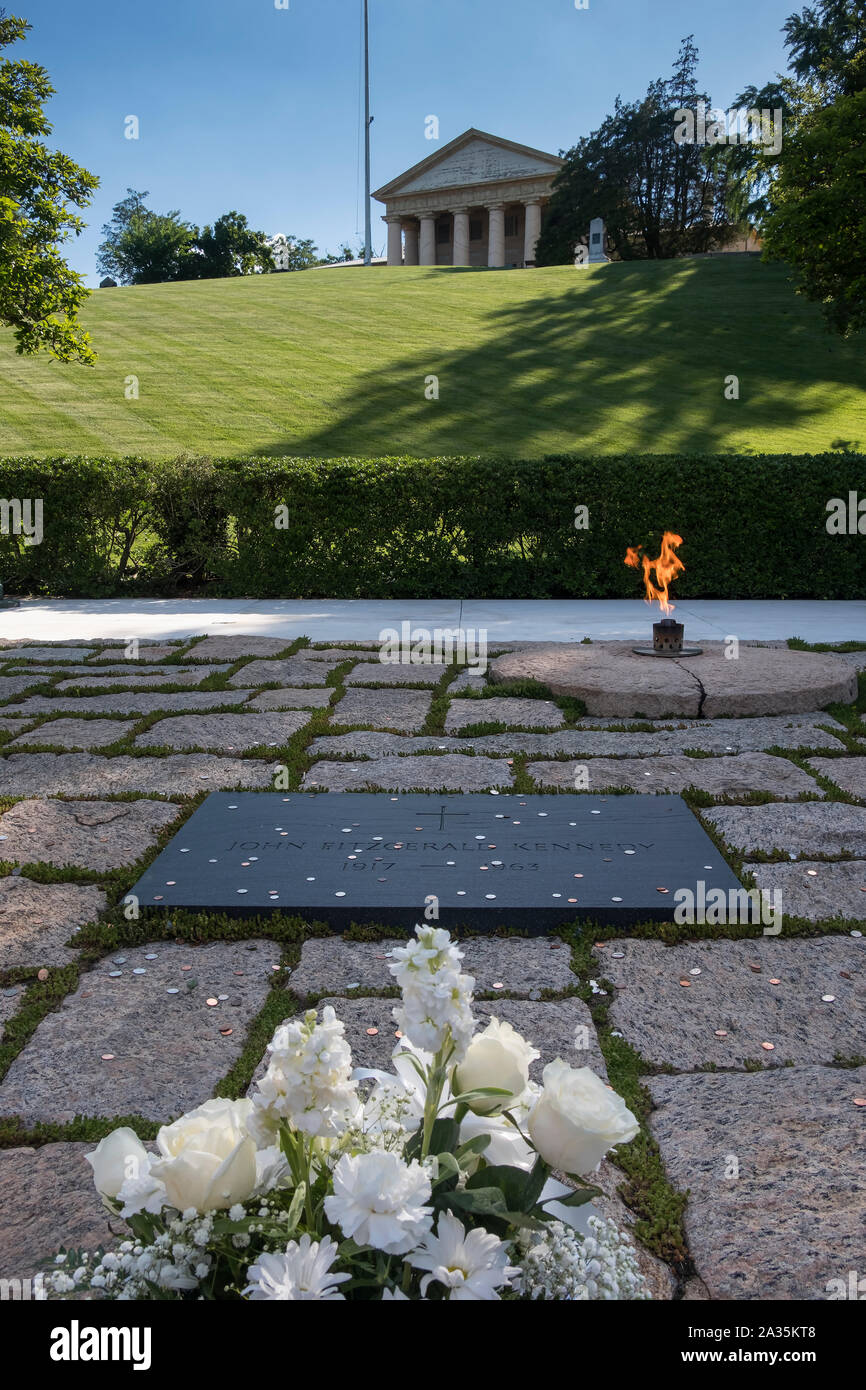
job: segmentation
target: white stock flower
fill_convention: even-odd
[[[308,1011],[303,1019],[279,1026],[269,1046],[270,1058],[268,1068],[253,1097],[254,1109],[249,1126],[261,1148],[271,1143],[280,1120],[286,1119],[296,1128],[312,1136],[330,1138],[339,1136],[361,1113],[356,1083],[351,1080],[352,1060],[350,1048],[345,1040],[345,1028],[331,1006],[325,1006],[320,1024],[315,1010]]]
[[[431,1195],[431,1181],[425,1168],[415,1160],[407,1164],[398,1154],[387,1152],[371,1152],[354,1156],[346,1154],[341,1157],[333,1171],[333,1194],[324,1198],[327,1217],[359,1245],[370,1246],[389,1254],[404,1254],[413,1248],[431,1227],[433,1214],[426,1205]]]
[[[263,1253],[255,1264],[248,1269],[247,1276],[250,1281],[243,1294],[253,1300],[345,1301],[345,1296],[337,1290],[337,1285],[352,1277],[347,1273],[332,1273],[331,1268],[338,1256],[338,1245],[327,1235],[319,1242],[313,1242],[309,1234],[304,1234],[299,1242],[291,1241],[284,1254]]]
[[[610,1148],[634,1138],[639,1131],[639,1124],[620,1096],[589,1068],[574,1069],[558,1058],[543,1069],[543,1090],[528,1118],[529,1135],[542,1158],[554,1168],[581,1176],[595,1170]]]
[[[173,1123],[160,1129],[156,1141],[162,1157],[151,1164],[151,1174],[164,1183],[168,1202],[182,1212],[192,1208],[199,1212],[224,1209],[247,1200],[256,1188],[256,1145],[245,1127],[252,1107],[248,1100],[211,1099]]]
[[[393,1010],[400,1031],[418,1047],[435,1054],[440,1050],[450,1033],[457,1062],[464,1056],[475,1028],[471,1009],[474,978],[460,972],[460,963],[464,954],[452,943],[449,933],[441,928],[417,925],[416,939],[392,950],[389,968],[403,994],[402,1007]]]
[[[407,1262],[415,1268],[429,1271],[421,1281],[421,1291],[424,1296],[431,1282],[438,1282],[449,1290],[448,1299],[456,1301],[498,1301],[501,1295],[496,1291],[521,1273],[520,1268],[508,1265],[508,1247],[494,1235],[478,1227],[467,1233],[461,1221],[449,1212],[442,1212],[439,1217],[436,1235],[430,1234],[419,1248],[407,1257]]]
[[[127,1127],[120,1127],[101,1140],[95,1150],[85,1155],[86,1160],[92,1167],[95,1186],[100,1195],[112,1199],[117,1197],[125,1181],[146,1174],[150,1165],[150,1156],[133,1130]]]
[[[491,1097],[470,1102],[470,1109],[481,1114],[490,1114],[511,1108],[525,1092],[529,1079],[529,1065],[541,1055],[507,1022],[492,1016],[485,1030],[473,1037],[463,1060],[457,1069],[456,1084],[459,1092],[467,1092],[478,1088],[495,1087],[509,1092],[509,1097]]]

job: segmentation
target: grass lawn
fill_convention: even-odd
[[[793,293],[785,269],[750,258],[725,258],[504,272],[439,269],[336,269],[241,279],[96,291],[81,314],[100,357],[94,369],[16,356],[10,331],[0,332],[0,455],[68,452],[170,456],[180,453],[351,455],[504,452],[534,456],[554,451],[817,451],[840,445],[866,449],[866,339],[843,343],[825,331],[818,310]],[[740,400],[724,399],[725,377],[739,377]],[[425,399],[425,380],[439,378],[439,400]],[[125,399],[125,380],[138,377],[139,400]]]

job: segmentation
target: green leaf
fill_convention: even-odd
[[[594,1197],[602,1195],[600,1188],[584,1188],[572,1192],[565,1196],[552,1197],[537,1205],[543,1208],[550,1202],[555,1202],[567,1207],[578,1207],[592,1201]]]
[[[462,1143],[455,1153],[458,1160],[466,1156],[473,1154],[481,1154],[488,1148],[492,1140],[491,1134],[480,1134]]]
[[[504,1220],[508,1218],[508,1207],[502,1192],[498,1187],[482,1187],[470,1190],[467,1185],[466,1189],[451,1192],[443,1199],[443,1205],[450,1208],[456,1207],[479,1215],[492,1215]]]
[[[530,1174],[518,1168],[502,1165],[484,1165],[468,1179],[466,1190],[484,1190],[492,1188],[500,1192],[504,1202],[509,1209],[519,1211],[528,1211],[527,1196]]]

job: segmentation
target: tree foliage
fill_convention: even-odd
[[[866,326],[866,146],[863,133],[866,126],[866,6],[862,0],[820,0],[819,4],[789,18],[783,27],[793,76],[783,77],[763,90],[769,95],[775,90],[784,109],[784,141],[778,154],[771,156],[757,148],[734,174],[733,185],[750,189],[752,209],[759,221],[767,259],[784,261],[795,270],[798,292],[821,305],[828,327],[845,336]]]
[[[621,259],[662,258],[710,250],[727,235],[727,169],[698,146],[674,141],[675,111],[694,108],[707,97],[697,89],[698,53],[691,36],[683,40],[670,78],[653,81],[641,101],[625,104],[618,96],[612,116],[565,154],[565,167],[557,177],[537,255],[538,264],[563,264],[573,259],[575,245],[585,237],[592,218],[601,216],[605,222],[609,244]]]
[[[115,205],[110,222],[103,227],[103,240],[97,252],[97,267],[101,273],[115,276],[122,284],[146,284],[189,278],[184,272],[192,251],[197,229],[182,221],[177,210],[161,215],[144,206],[148,193],[128,189],[126,197]]]
[[[19,354],[34,354],[43,349],[60,361],[90,365],[96,360],[88,335],[77,325],[77,314],[88,293],[81,276],[68,267],[61,254],[62,243],[83,229],[84,223],[71,209],[87,206],[99,181],[66,155],[49,149],[43,139],[52,129],[43,112],[44,103],[55,93],[44,68],[27,60],[0,60],[0,323],[13,327]],[[0,9],[0,51],[25,38],[30,24]]]

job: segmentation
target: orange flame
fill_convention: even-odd
[[[642,547],[627,547],[624,564],[636,568],[642,565],[646,592],[645,599],[650,604],[657,599],[664,614],[668,614],[673,611],[674,605],[670,603],[668,596],[669,587],[676,575],[684,570],[684,565],[675,553],[675,548],[682,544],[682,537],[672,532],[665,532],[663,536],[660,555],[656,560],[652,560],[645,554],[640,554]],[[652,582],[650,574],[654,569],[657,583]]]

